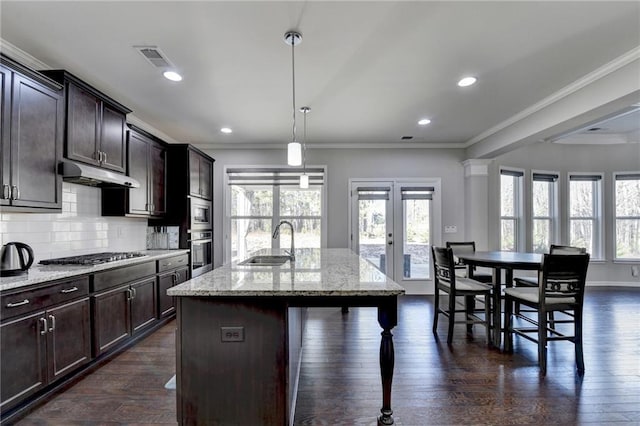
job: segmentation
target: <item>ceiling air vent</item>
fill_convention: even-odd
[[[164,69],[172,68],[173,67],[172,63],[168,60],[166,56],[158,47],[154,46],[132,46],[137,50],[144,56],[147,61],[157,68]]]

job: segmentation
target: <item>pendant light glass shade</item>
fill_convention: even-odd
[[[304,174],[300,176],[300,181],[299,186],[301,189],[305,189],[309,188],[309,176],[305,174]]]
[[[299,142],[294,141],[289,143],[288,142],[287,157],[287,162],[289,166],[300,166],[302,163],[302,148]]]

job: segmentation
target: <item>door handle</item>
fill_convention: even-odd
[[[42,325],[42,330],[40,331],[40,335],[45,335],[47,332],[48,327],[47,323],[47,319],[43,317],[42,316],[39,320],[41,321]]]
[[[388,245],[392,245],[393,243],[392,239],[391,241],[390,239],[388,242]]]
[[[53,315],[49,315],[49,318],[51,322],[51,327],[49,328],[49,332],[53,332],[55,329],[55,316]]]

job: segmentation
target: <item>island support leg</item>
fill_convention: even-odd
[[[392,416],[393,412],[391,408],[391,394],[394,364],[394,350],[391,329],[397,325],[397,301],[395,297],[392,303],[386,303],[378,308],[378,321],[383,330],[381,334],[380,355],[380,365],[383,395],[383,404],[381,410],[381,414],[378,418],[378,425],[390,425],[394,424],[394,420]]]

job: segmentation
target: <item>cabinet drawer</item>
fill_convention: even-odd
[[[155,275],[156,271],[155,262],[149,262],[101,272],[94,275],[92,288],[92,292],[98,292],[109,288],[115,286],[149,276]]]
[[[174,269],[188,265],[188,254],[183,254],[181,255],[175,256],[158,260],[158,272],[160,273],[169,270]]]
[[[89,294],[89,276],[79,278],[50,284],[36,288],[5,294],[2,295],[2,304],[0,308],[0,316],[3,320],[7,318],[44,308]]]

